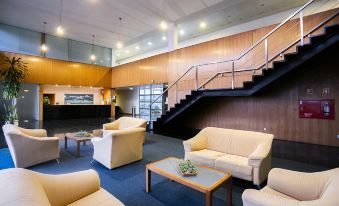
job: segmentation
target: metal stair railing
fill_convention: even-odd
[[[339,12],[337,12],[333,15],[318,25],[316,27],[306,34],[304,34],[303,17],[303,13],[304,9],[314,2],[316,0],[310,0],[304,5],[287,18],[268,33],[254,44],[237,58],[220,61],[210,62],[196,65],[192,66],[177,79],[169,86],[158,96],[149,104],[150,110],[150,122],[152,122],[152,105],[167,92],[174,87],[175,91],[175,102],[178,103],[178,84],[180,80],[184,77],[191,71],[195,68],[195,87],[197,91],[205,87],[206,83],[207,84],[220,75],[223,75],[227,73],[231,73],[231,89],[235,89],[235,72],[253,71],[257,70],[263,67],[268,69],[268,63],[272,60],[286,51],[299,42],[302,47],[304,44],[304,38],[332,19],[337,16]],[[280,28],[293,18],[298,15],[299,14],[299,27],[300,38],[291,44],[286,48],[279,52],[270,59],[268,57],[268,38]],[[235,62],[241,60],[244,56],[250,52],[260,44],[260,43],[264,42],[264,64],[257,68],[253,69],[249,69],[235,70]],[[224,71],[218,72],[206,81],[200,86],[198,82],[198,71],[199,67],[217,64],[226,63],[231,61],[232,67],[231,71]]]

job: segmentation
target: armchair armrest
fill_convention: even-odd
[[[48,198],[52,206],[53,205],[67,205],[80,199],[86,196],[99,190],[100,188],[100,180],[98,174],[93,170],[85,170],[87,171],[76,172],[67,174],[57,175],[51,175],[38,173],[34,172],[34,173],[39,180],[41,184],[45,190]]]
[[[184,141],[183,142],[185,152],[190,152],[205,149],[206,147],[206,142],[207,140],[205,136],[199,132],[196,136],[188,140]]]
[[[21,132],[22,132],[27,135],[35,137],[47,137],[47,131],[44,129],[31,129],[19,128]]]
[[[103,130],[119,130],[119,123],[118,121],[114,121],[114,122],[103,124]]]
[[[245,206],[254,206],[252,205],[261,206],[287,206],[285,205],[294,206],[300,206],[299,201],[294,200],[285,198],[269,193],[267,193],[260,191],[252,189],[247,189],[243,192],[242,196],[243,204]]]
[[[294,198],[303,201],[309,201],[318,199],[322,193],[323,189],[326,185],[328,179],[328,175],[323,172],[310,173],[300,172],[283,169],[277,168],[273,168],[269,173],[267,185],[271,188]]]

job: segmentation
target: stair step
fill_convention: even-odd
[[[299,45],[297,46],[297,50],[298,54],[301,53],[305,52],[311,49],[312,49],[313,45],[311,44],[304,44],[303,46]]]
[[[298,53],[296,51],[295,53],[291,53],[285,54],[285,61],[288,61],[294,59],[298,57]]]
[[[320,35],[314,36],[311,37],[311,41],[309,41],[313,44],[316,44],[322,42],[326,39],[327,36],[324,34]]]
[[[335,24],[337,25],[333,25],[325,27],[325,32],[328,34],[335,33],[339,32],[339,24]]]

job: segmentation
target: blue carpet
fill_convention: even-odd
[[[68,151],[63,148],[63,141],[60,142],[61,150],[60,165],[55,160],[28,168],[34,171],[50,174],[59,174],[89,169],[93,169],[97,171],[100,177],[102,187],[104,188],[120,200],[126,205],[151,206],[158,206],[197,205],[205,205],[205,199],[203,194],[194,190],[164,178],[156,174],[152,174],[152,193],[145,193],[145,167],[148,163],[171,156],[183,158],[184,154],[182,140],[153,134],[147,134],[146,141],[144,147],[143,160],[113,170],[109,170],[96,162],[91,164],[93,149],[91,143],[86,146],[81,145],[81,157],[76,159],[75,154],[76,147],[74,143],[70,141]],[[273,166],[278,167],[303,171],[318,171],[326,168],[280,159],[273,158]],[[251,183],[235,179],[233,186],[233,204],[237,206],[242,204],[241,199],[241,195],[244,189],[254,187]],[[0,169],[10,168],[14,166],[8,148],[0,149]],[[214,192],[213,205],[225,205],[226,197],[226,189],[223,187]]]

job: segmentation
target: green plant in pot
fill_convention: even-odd
[[[3,89],[2,90],[3,97],[5,100],[9,100],[11,101],[11,105],[10,110],[8,106],[6,110],[5,108],[6,116],[5,121],[10,121],[10,123],[15,122],[17,123],[18,119],[18,116],[16,110],[16,100],[19,96],[19,95],[21,84],[24,79],[28,73],[27,67],[27,63],[23,62],[21,58],[11,57],[13,58],[5,57],[5,58],[2,63],[1,61],[0,68],[0,75],[3,81],[2,82]]]

